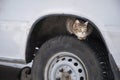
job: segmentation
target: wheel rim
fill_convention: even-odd
[[[60,52],[56,54],[52,57],[50,59],[46,65],[44,75],[44,79],[47,80],[88,80],[87,70],[85,66],[81,60],[80,58],[73,54],[69,52]]]

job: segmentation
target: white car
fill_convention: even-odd
[[[119,80],[120,60],[120,0],[51,0],[53,1],[45,0],[0,0],[0,61],[2,62],[22,64],[29,64],[32,60],[33,62],[31,69],[31,76],[32,80]],[[88,26],[92,27],[92,33],[83,40],[79,40],[75,35],[68,32],[66,28],[66,20],[69,18],[74,18],[80,21],[84,22],[88,21]]]

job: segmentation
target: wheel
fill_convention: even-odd
[[[96,56],[95,57],[95,52],[86,44],[84,42],[72,37],[64,36],[65,37],[60,36],[62,37],[57,37],[50,40],[43,44],[42,46],[35,57],[33,62],[32,71],[32,80],[103,80],[102,71],[102,69]]]

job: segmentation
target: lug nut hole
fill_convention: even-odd
[[[78,66],[78,63],[74,63],[75,66]]]

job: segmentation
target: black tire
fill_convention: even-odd
[[[88,78],[87,80],[103,80],[102,69],[100,63],[99,65],[99,61],[96,56],[94,51],[85,43],[83,42],[85,41],[81,41],[75,38],[71,37],[63,36],[65,37],[57,37],[50,40],[43,44],[39,51],[38,52],[34,59],[32,70],[32,80],[45,80],[44,78],[44,74],[45,70],[44,72],[47,63],[52,56],[59,52],[65,51],[66,52],[74,53],[74,55],[78,56],[82,61],[84,64],[87,71],[87,77],[88,75],[87,79]],[[82,80],[86,80],[84,79],[79,79]]]

